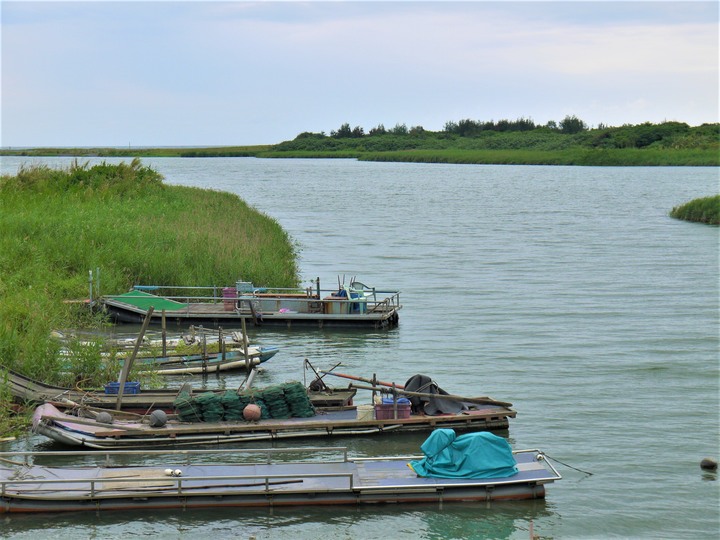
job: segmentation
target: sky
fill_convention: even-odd
[[[540,125],[574,115],[592,127],[678,120],[693,125],[718,121],[718,2],[664,1],[455,1],[227,1],[75,1],[1,1],[0,147],[65,146],[197,146],[273,144],[292,139],[302,132],[329,133],[346,123],[368,130],[381,124],[389,129],[399,124],[440,132],[447,122],[530,119]]]

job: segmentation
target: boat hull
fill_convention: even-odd
[[[509,418],[516,416],[515,411],[504,407],[488,406],[471,414],[442,415],[438,416],[415,415],[405,418],[379,420],[353,407],[343,410],[329,410],[310,418],[270,419],[253,422],[212,422],[182,423],[170,421],[160,428],[154,428],[145,423],[117,421],[110,425],[100,424],[93,420],[79,418],[62,413],[49,403],[36,408],[33,421],[33,431],[62,444],[95,449],[137,449],[154,447],[179,448],[200,444],[219,444],[302,438],[382,435],[403,432],[425,432],[440,428],[449,428],[459,432],[470,431],[506,431],[509,426]]]
[[[0,487],[3,493],[0,512],[21,513],[136,510],[193,509],[228,507],[251,507],[353,505],[396,503],[446,503],[453,502],[537,499],[545,498],[545,485],[562,478],[538,449],[514,452],[518,472],[511,476],[490,478],[452,478],[418,477],[407,464],[419,456],[347,459],[347,450],[341,461],[273,462],[259,462],[252,464],[190,464],[187,452],[181,459],[172,453],[166,453],[164,467],[152,466],[47,467],[22,464],[22,480],[13,468],[0,468]],[[320,449],[299,448],[283,450],[308,455]],[[181,472],[176,476],[167,475],[174,470]]]
[[[227,312],[198,305],[195,310],[179,311],[165,311],[164,316],[167,324],[183,325],[192,324],[240,326],[243,320],[249,325],[256,327],[319,329],[328,328],[359,328],[388,329],[396,327],[399,322],[399,308],[394,308],[388,311],[376,313],[352,314],[298,313],[265,313],[259,318],[250,313]],[[142,324],[147,314],[146,310],[105,300],[102,307],[116,323]],[[163,313],[152,312],[150,324],[161,324]]]

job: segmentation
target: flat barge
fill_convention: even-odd
[[[239,325],[244,321],[257,327],[313,328],[361,328],[386,329],[398,326],[400,305],[400,291],[381,291],[358,282],[352,282],[349,287],[342,285],[332,290],[321,290],[318,279],[316,288],[310,287],[304,290],[278,288],[274,289],[260,288],[246,282],[238,282],[235,287],[197,287],[136,285],[132,290],[122,294],[101,296],[97,302],[90,302],[110,315],[115,322],[140,324],[144,321],[151,306],[155,309],[151,315],[151,323],[161,323],[163,319],[172,324],[210,324],[226,326]]]
[[[448,503],[453,502],[536,499],[545,498],[545,485],[560,479],[560,475],[538,449],[511,452],[516,464],[514,474],[485,478],[454,478],[420,477],[408,465],[422,456],[363,458],[349,458],[345,448],[291,448],[287,449],[231,450],[220,458],[213,452],[213,463],[207,463],[207,450],[82,453],[70,452],[0,453],[0,513],[25,513],[134,510],[197,509],[232,507],[263,507],[335,505],[359,505],[385,503]],[[74,455],[83,461],[81,466],[49,466],[36,464],[62,458],[66,464]],[[160,461],[159,465],[127,465],[133,457],[148,461]],[[278,453],[287,456],[303,456],[302,462],[278,461]],[[94,459],[103,459],[103,464],[88,464]],[[328,457],[329,452],[337,452],[342,456]]]

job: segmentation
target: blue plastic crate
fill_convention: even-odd
[[[124,388],[124,394],[140,394],[140,382],[126,382]],[[120,383],[116,382],[111,382],[104,385],[105,393],[107,395],[117,395],[119,392]]]

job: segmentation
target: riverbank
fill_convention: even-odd
[[[572,132],[542,127],[521,131],[512,131],[513,125],[493,124],[488,128],[474,131],[450,129],[440,132],[430,132],[420,128],[373,131],[367,135],[361,128],[340,130],[329,135],[322,133],[302,133],[292,140],[273,145],[154,148],[46,148],[0,149],[0,155],[16,156],[137,157],[209,157],[308,158],[343,158],[367,161],[469,164],[611,166],[720,166],[720,124],[704,124],[695,128],[675,121],[656,125],[648,124],[615,128],[582,129]]]
[[[713,225],[720,225],[720,195],[717,195],[709,197],[699,198],[673,208],[670,213],[671,217],[688,221],[708,224]]]
[[[298,284],[295,248],[291,239],[275,220],[251,208],[236,195],[207,189],[165,185],[161,174],[135,160],[117,165],[73,166],[66,170],[38,167],[22,168],[17,175],[0,177],[0,312],[0,357],[4,366],[48,383],[70,386],[81,380],[86,387],[99,386],[117,377],[112,366],[101,358],[99,344],[61,343],[50,336],[56,329],[100,327],[106,323],[99,315],[92,315],[83,302],[66,302],[88,297],[88,271],[100,268],[103,292],[112,293],[127,291],[136,283],[171,283],[228,286],[240,279],[289,287]],[[61,355],[61,346],[71,348],[71,356]],[[0,401],[7,403],[9,396],[0,389]]]

